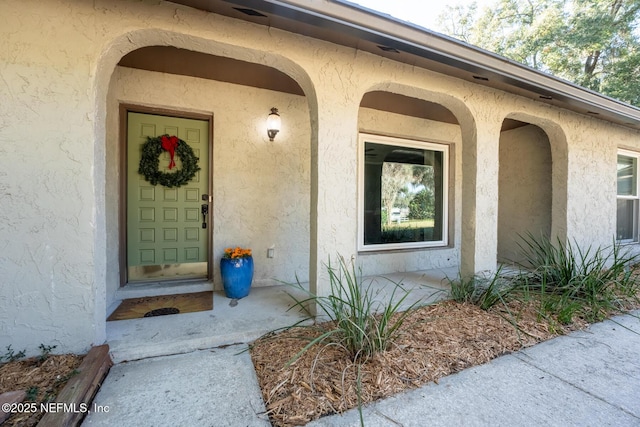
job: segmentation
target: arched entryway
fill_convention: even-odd
[[[528,235],[537,238],[550,239],[552,235],[553,219],[553,202],[554,190],[560,183],[554,179],[553,158],[550,139],[545,130],[534,124],[518,120],[507,118],[503,123],[500,135],[499,150],[499,198],[498,221],[498,261],[504,263],[517,263],[522,261],[520,245]]]
[[[254,286],[268,286],[280,281],[294,281],[296,276],[306,281],[309,269],[309,239],[311,120],[309,101],[301,87],[293,78],[273,66],[192,50],[184,45],[180,47],[145,45],[158,38],[150,31],[147,40],[123,56],[110,59],[116,63],[110,74],[105,70],[109,84],[106,93],[105,126],[105,217],[107,233],[106,246],[108,268],[104,295],[107,315],[117,301],[123,285],[127,284],[123,256],[126,221],[121,213],[126,206],[126,183],[122,178],[126,162],[125,149],[121,136],[123,132],[122,107],[160,115],[210,117],[212,133],[208,136],[210,148],[210,193],[212,200],[207,227],[210,249],[208,260],[212,271],[200,281],[206,287],[220,288],[218,262],[225,248],[231,246],[250,247],[259,259],[254,278]],[[279,108],[283,124],[282,129],[273,142],[266,133],[266,119],[272,107]],[[209,47],[214,51],[221,50],[217,43],[199,41],[198,48]],[[178,283],[168,284],[193,292],[198,284],[192,281],[188,286]],[[233,48],[238,57],[252,57],[241,48]],[[148,294],[167,292],[147,286]],[[285,60],[285,67],[290,71],[294,66]],[[270,56],[261,59],[277,62]]]

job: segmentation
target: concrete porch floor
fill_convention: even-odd
[[[271,331],[290,326],[307,317],[296,308],[289,309],[295,304],[289,293],[303,299],[307,294],[287,285],[268,287],[253,287],[248,297],[239,300],[237,305],[232,307],[222,291],[214,292],[213,310],[200,312],[107,322],[106,331],[112,360],[116,363],[153,357],[192,352],[201,349],[248,343]],[[421,298],[420,304],[432,303],[447,296],[448,290],[447,278],[457,278],[457,271],[456,267],[415,272],[399,273],[365,278],[363,282],[365,286],[371,285],[377,300],[388,299],[394,287],[392,282],[399,283],[406,289],[412,289],[409,296],[402,305],[406,307]]]

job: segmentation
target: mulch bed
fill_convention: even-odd
[[[0,423],[4,426],[62,426],[75,427],[81,423],[92,400],[112,364],[109,354],[109,345],[93,346],[86,355],[65,354],[61,355],[44,354],[40,357],[10,362],[0,365],[0,401],[18,404],[18,407],[24,407],[32,412],[15,413],[0,411]],[[1,422],[9,414],[8,420]]]
[[[43,402],[53,401],[69,379],[77,374],[77,369],[83,360],[83,356],[68,354],[63,355],[48,355],[45,360],[35,357],[23,360],[6,363],[0,366],[0,394],[11,391],[21,390],[26,391],[31,400],[38,403]],[[32,413],[15,413],[2,424],[2,426],[35,426],[45,413],[39,411]],[[32,394],[27,391],[31,388]]]
[[[364,404],[431,382],[469,367],[485,363],[501,355],[510,353],[567,332],[588,326],[586,322],[579,321],[567,326],[556,325],[551,331],[548,321],[539,319],[533,306],[511,304],[510,313],[518,313],[516,319],[496,308],[484,312],[475,305],[446,301],[418,309],[408,317],[402,327],[402,334],[388,350],[359,365],[353,362],[345,351],[337,346],[314,346],[288,367],[287,363],[309,342],[311,330],[307,328],[295,328],[279,334],[264,337],[253,344],[251,354],[270,420],[274,426],[292,426],[303,425],[324,415],[339,413],[358,406],[357,383],[358,369],[361,376],[361,399]],[[517,322],[518,329],[507,318]]]

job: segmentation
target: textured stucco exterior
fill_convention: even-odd
[[[498,251],[498,260],[505,263],[522,261],[520,244],[524,243],[519,237],[533,236],[550,238],[551,229],[552,185],[552,163],[550,145],[546,134],[537,126],[528,125],[519,128],[502,132],[500,138],[499,174]]]
[[[366,275],[459,265],[464,274],[495,269],[498,252],[500,126],[507,117],[536,125],[548,136],[551,159],[551,236],[574,239],[578,244],[609,245],[615,231],[616,149],[640,150],[640,133],[620,126],[353,49],[160,1],[64,1],[6,0],[0,3],[2,49],[0,53],[0,245],[3,255],[0,261],[0,347],[26,348],[32,354],[40,343],[56,344],[61,351],[83,352],[92,344],[104,343],[107,302],[117,282],[118,143],[117,102],[126,102],[211,114],[214,118],[214,197],[225,200],[225,205],[214,204],[214,264],[225,244],[251,245],[261,258],[259,281],[288,280],[296,273],[309,277],[311,288],[321,294],[329,292],[321,265],[332,255],[356,256]],[[439,139],[452,145],[451,247],[357,255],[357,143],[359,130]],[[193,79],[117,68],[118,61],[129,51],[152,45],[168,45],[274,67],[296,80],[306,95],[302,97]],[[359,108],[364,93],[383,90],[441,104],[456,115],[459,125],[430,124],[425,121]],[[266,141],[261,122],[271,106],[278,106],[283,114],[283,130],[273,145]],[[253,223],[228,225],[240,210]],[[259,254],[274,243],[277,257],[270,261]]]

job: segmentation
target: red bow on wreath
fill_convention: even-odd
[[[166,151],[168,151],[170,155],[170,162],[168,168],[171,169],[176,165],[174,160],[175,150],[178,144],[179,140],[178,136],[161,136],[161,142],[162,148]]]

